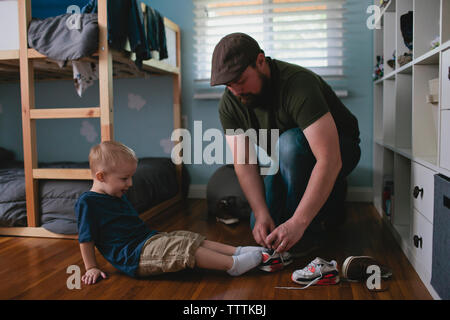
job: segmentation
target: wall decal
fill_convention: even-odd
[[[80,130],[80,134],[85,137],[88,142],[95,142],[98,136],[98,134],[92,124],[86,120],[84,120],[83,122],[82,120],[82,125]]]
[[[146,99],[145,101],[141,96],[137,94],[129,93],[128,96],[128,108],[140,111],[146,103]]]
[[[171,152],[173,145],[173,140],[172,142],[170,138],[166,139],[161,139],[160,142],[160,146],[163,147],[164,153],[169,154],[171,154]]]

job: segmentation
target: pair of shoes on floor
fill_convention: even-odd
[[[340,280],[339,272],[336,260],[327,261],[319,257],[318,257],[302,269],[297,270],[292,273],[291,280],[297,284],[306,285],[303,287],[275,287],[281,289],[305,289],[313,285],[331,285],[338,284]],[[365,281],[374,273],[371,273],[369,267],[372,266],[377,266],[380,271],[380,278],[384,280],[389,279],[392,275],[392,271],[387,267],[382,265],[374,258],[370,256],[351,256],[346,258],[343,264],[342,276],[348,281],[353,282]],[[371,287],[367,286],[369,291],[383,291],[387,290],[388,286],[381,286],[379,287],[373,286]]]

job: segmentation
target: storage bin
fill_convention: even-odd
[[[432,263],[432,273],[431,284],[442,299],[450,299],[450,223],[450,178],[440,174],[435,176],[434,211],[433,236]]]

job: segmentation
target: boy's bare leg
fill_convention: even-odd
[[[204,240],[201,245],[201,247],[203,247],[222,254],[226,255],[231,256],[235,253],[237,248],[233,246],[227,245],[219,242],[207,240]]]
[[[232,256],[227,254],[223,254],[205,247],[202,244],[197,250],[195,254],[196,264],[197,267],[202,268],[209,269],[226,271],[232,268],[234,262]],[[206,240],[202,243],[209,242],[213,242]]]

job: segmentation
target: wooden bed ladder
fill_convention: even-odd
[[[88,108],[73,108],[35,109],[35,102],[34,71],[33,59],[46,58],[41,55],[34,54],[34,50],[28,48],[27,36],[29,23],[31,19],[31,0],[18,1],[19,7],[20,51],[19,55],[20,65],[20,78],[22,113],[24,166],[26,193],[27,223],[29,227],[40,227],[38,181],[40,179],[66,179],[91,180],[90,169],[42,169],[38,168],[36,137],[36,120],[41,119],[93,118],[100,118],[101,130],[101,141],[113,140],[113,93],[112,70],[113,66],[112,55],[107,42],[107,0],[98,0],[99,52],[99,78],[100,106]]]

